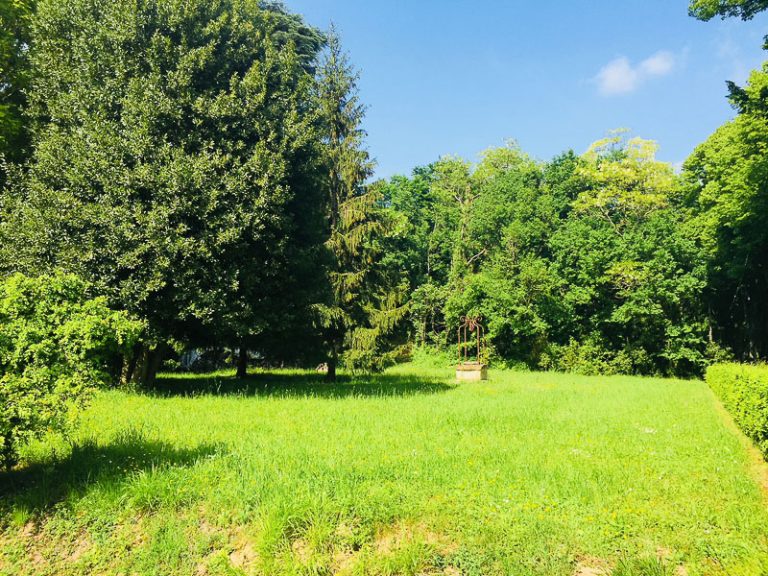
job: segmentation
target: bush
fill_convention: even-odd
[[[123,313],[110,310],[102,298],[89,298],[87,284],[75,276],[62,274],[32,278],[17,274],[0,281],[0,465],[10,466],[16,462],[20,446],[48,429],[65,430],[97,387],[107,384],[116,360],[134,344],[141,331],[141,325]]]
[[[629,348],[617,351],[611,350],[595,335],[580,342],[573,339],[566,345],[550,345],[547,350],[542,356],[539,367],[546,370],[551,370],[588,375],[645,374],[653,374],[653,365],[647,352],[641,348]]]
[[[431,369],[453,367],[458,363],[458,354],[456,347],[446,348],[438,348],[434,346],[422,345],[413,348],[411,354],[411,362],[415,365],[421,368]]]
[[[743,365],[730,363],[713,365],[706,371],[706,381],[732,415],[738,426],[744,431],[747,436],[755,442],[764,455],[768,456],[768,366],[762,365]]]

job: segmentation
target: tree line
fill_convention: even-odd
[[[768,227],[765,221],[768,69],[756,70],[744,87],[729,84],[729,98],[739,114],[698,147],[679,174],[655,157],[655,143],[618,132],[598,141],[584,155],[568,151],[545,163],[533,159],[513,143],[485,151],[476,163],[449,156],[387,181],[370,182],[375,166],[366,149],[356,74],[334,30],[319,31],[278,3],[261,0],[69,0],[0,0],[0,275],[36,278],[59,270],[83,280],[86,292],[141,324],[141,333],[104,366],[109,379],[151,384],[158,370],[191,349],[209,350],[233,363],[243,377],[250,362],[310,366],[325,363],[331,379],[340,365],[352,370],[377,370],[420,349],[450,350],[461,315],[483,316],[494,362],[539,368],[601,373],[700,374],[710,361],[730,357],[759,359],[768,356]],[[698,18],[754,16],[766,4],[744,0],[694,0],[689,11]]]

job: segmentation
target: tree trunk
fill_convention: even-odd
[[[120,385],[122,381],[123,373],[125,369],[125,356],[122,354],[117,354],[113,359],[111,368],[110,373],[111,380],[110,385],[116,387]]]
[[[333,353],[329,359],[327,365],[328,369],[326,375],[326,381],[331,382],[336,382],[336,372],[338,360],[336,353]]]
[[[245,343],[241,343],[239,350],[237,362],[237,370],[236,377],[239,379],[243,379],[247,377],[248,357],[248,351],[244,344]]]
[[[137,363],[142,350],[141,344],[135,344],[127,362],[124,365],[124,370],[121,379],[121,384],[127,385],[134,381],[134,379],[136,372]]]
[[[143,388],[148,388],[154,385],[157,375],[165,355],[166,347],[163,342],[152,349],[145,347],[142,349],[140,369],[138,375],[138,383]]]
[[[148,386],[152,386],[155,382],[157,373],[158,373],[164,359],[166,349],[164,344],[160,344],[150,353],[149,366],[147,374],[147,379],[145,383]]]

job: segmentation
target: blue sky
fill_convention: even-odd
[[[733,113],[725,97],[725,80],[741,82],[768,57],[761,49],[763,36],[768,32],[767,13],[747,23],[739,20],[700,22],[687,16],[687,0],[532,0],[389,0],[381,3],[355,0],[286,0],[287,6],[321,29],[334,22],[355,65],[361,70],[361,98],[369,106],[366,124],[369,149],[378,162],[377,176],[388,177],[452,153],[474,160],[479,152],[513,138],[533,157],[544,160],[570,148],[581,152],[612,128],[627,127],[636,135],[659,141],[661,160],[678,163]]]

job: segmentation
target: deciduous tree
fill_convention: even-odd
[[[768,0],[691,0],[689,11],[691,15],[702,20],[710,20],[716,16],[727,17],[737,17],[747,20],[752,18],[758,13],[768,8]]]
[[[0,156],[10,161],[18,162],[24,159],[28,150],[28,135],[23,115],[26,103],[25,91],[28,86],[30,78],[30,70],[28,58],[30,39],[30,22],[35,0],[0,0]],[[0,173],[0,186],[2,183],[2,173]]]

